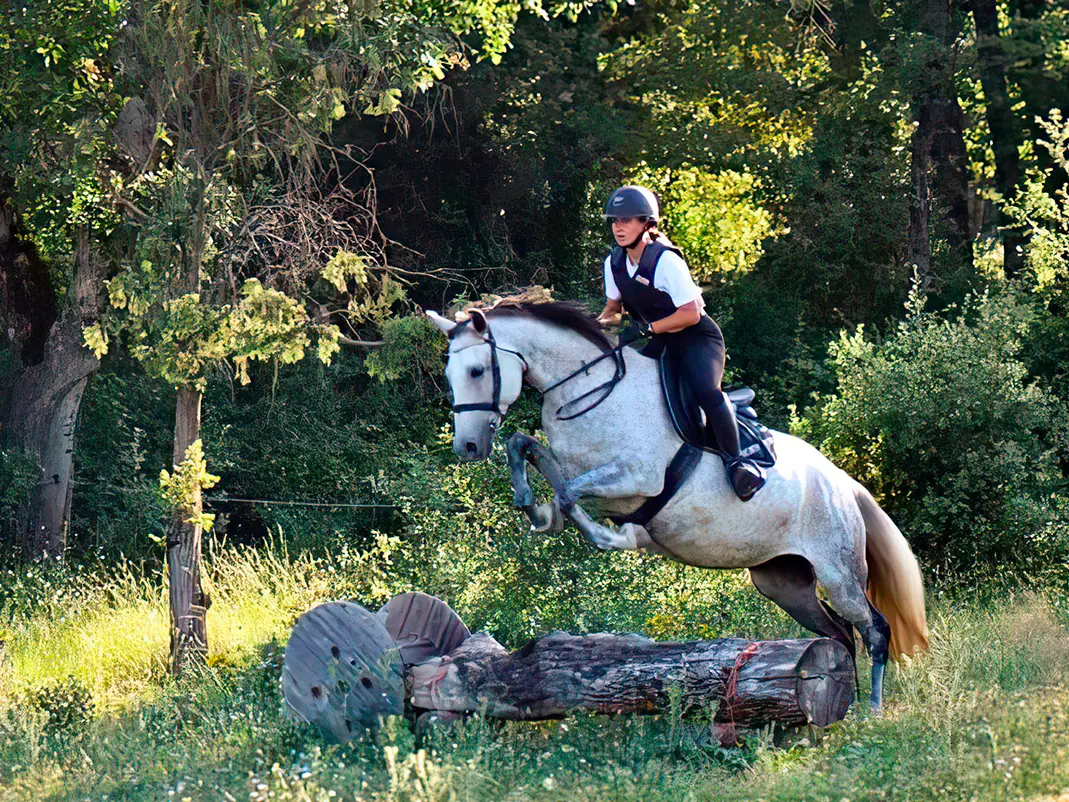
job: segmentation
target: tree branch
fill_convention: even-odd
[[[339,343],[350,347],[359,348],[375,348],[380,347],[385,344],[383,340],[375,340],[371,341],[367,340],[349,338],[343,335],[339,337]]]

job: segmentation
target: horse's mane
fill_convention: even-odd
[[[574,331],[607,353],[615,347],[604,333],[599,323],[578,303],[565,301],[519,301],[504,299],[488,307],[472,306],[467,309],[478,309],[491,321],[497,317],[521,317],[553,324]],[[468,320],[460,325],[466,325]]]

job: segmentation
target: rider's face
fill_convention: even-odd
[[[628,246],[638,238],[643,232],[646,226],[646,218],[640,217],[622,217],[618,218],[612,218],[611,229],[618,246]]]

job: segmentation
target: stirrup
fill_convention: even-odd
[[[737,496],[744,502],[750,500],[759,489],[764,486],[766,479],[763,471],[758,467],[746,462],[740,456],[726,460],[725,464],[728,478]]]

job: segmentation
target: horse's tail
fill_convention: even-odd
[[[864,487],[858,485],[855,494],[866,526],[866,554],[868,566],[868,584],[866,592],[873,605],[883,614],[891,628],[890,655],[894,659],[929,649],[929,634],[926,619],[923,581],[917,561],[904,537],[892,520]]]

